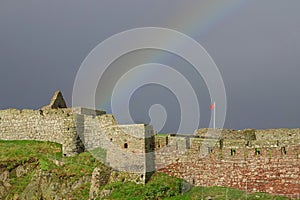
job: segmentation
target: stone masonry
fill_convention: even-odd
[[[275,194],[288,196],[292,198],[300,198],[300,129],[281,129],[259,130],[246,130],[240,131],[224,129],[219,138],[203,138],[208,129],[201,129],[196,131],[194,135],[183,137],[174,135],[160,136],[156,136],[156,166],[159,171],[184,179],[193,184],[199,186],[223,186],[240,189],[249,192],[265,192]],[[200,151],[201,147],[208,154],[204,157],[200,157]],[[213,146],[207,145],[209,140],[213,140]]]
[[[197,186],[224,186],[241,189],[250,192],[265,192],[293,197],[300,197],[300,129],[238,130],[230,130],[224,129],[218,138],[206,137],[207,129],[199,129],[192,135],[180,135],[176,134],[162,135],[155,135],[152,126],[141,124],[119,125],[113,116],[103,111],[77,107],[68,109],[61,93],[57,91],[48,105],[38,110],[18,110],[14,109],[0,110],[0,140],[30,140],[49,141],[62,144],[62,152],[64,156],[72,156],[83,151],[89,151],[97,158],[116,170],[130,173],[130,179],[138,183],[146,183],[152,173],[156,170],[184,179]],[[206,157],[200,156],[205,151]]]
[[[140,183],[145,183],[149,178],[154,169],[154,145],[148,145],[147,143],[154,143],[154,132],[151,126],[143,124],[123,125],[118,125],[116,121],[112,115],[108,115],[105,111],[86,109],[88,108],[67,108],[61,92],[57,91],[51,100],[50,104],[39,110],[23,110],[9,109],[0,111],[0,140],[32,140],[56,142],[62,145],[62,152],[64,156],[72,156],[85,150],[89,151],[95,156],[116,170],[130,172],[135,182]]]

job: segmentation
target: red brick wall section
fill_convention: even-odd
[[[299,156],[300,146],[290,146],[286,148],[286,154],[283,154],[281,147],[264,148],[260,148],[260,153],[258,156],[255,152],[255,148],[251,147],[245,147],[237,149],[235,155],[231,155],[231,149],[214,147],[213,152],[204,158],[200,158],[197,153],[197,149],[191,149],[188,151],[175,162],[159,170],[160,171],[176,177],[182,178],[197,186],[223,186],[240,189],[249,192],[265,192],[274,194],[285,195],[291,197],[299,197],[300,191],[300,158]]]

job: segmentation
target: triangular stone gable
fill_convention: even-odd
[[[67,106],[62,94],[61,91],[56,91],[53,96],[49,105],[46,106],[42,109],[52,109],[67,108]]]

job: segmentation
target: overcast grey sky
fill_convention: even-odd
[[[209,53],[219,68],[225,84],[228,102],[226,123],[224,127],[236,129],[253,128],[300,127],[300,121],[300,12],[300,0],[248,0],[211,0],[187,1],[175,0],[169,1],[155,0],[151,1],[143,0],[134,0],[122,1],[110,0],[106,1],[54,0],[37,1],[31,0],[0,1],[0,96],[0,108],[39,108],[48,103],[54,91],[58,89],[62,91],[69,106],[71,103],[73,83],[78,69],[86,56],[97,44],[114,34],[133,28],[149,26],[170,28],[186,34],[198,41]],[[209,117],[209,100],[204,98],[202,106],[203,115]],[[202,126],[206,125],[205,119]]]

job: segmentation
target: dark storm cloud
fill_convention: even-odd
[[[251,127],[258,128],[281,127],[299,127],[300,117],[300,107],[298,103],[300,98],[300,28],[299,24],[300,18],[299,10],[300,4],[299,0],[282,1],[278,0],[250,1],[235,10],[231,11],[216,23],[211,25],[204,35],[201,29],[203,19],[198,20],[194,18],[207,3],[219,1],[184,1],[114,1],[31,1],[27,0],[17,1],[0,1],[0,93],[0,108],[16,107],[21,108],[38,108],[47,103],[53,92],[58,89],[62,90],[70,106],[73,82],[81,63],[86,56],[97,44],[113,34],[136,27],[153,26],[172,28],[187,34],[195,39],[204,46],[213,58],[222,74],[227,92],[228,104],[227,120],[225,126],[231,128],[240,128]],[[187,28],[181,19],[185,22],[192,22],[192,28]],[[190,33],[190,29],[197,30]]]

